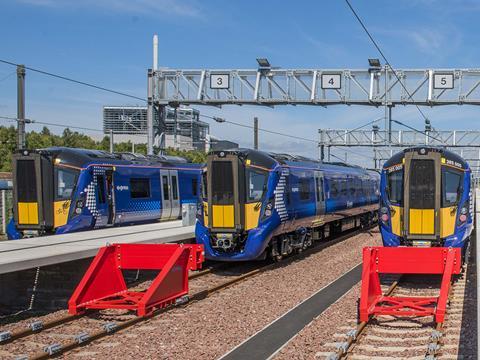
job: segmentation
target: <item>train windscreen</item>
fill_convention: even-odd
[[[460,192],[460,188],[461,184],[462,174],[457,171],[451,170],[444,170],[442,178],[442,207],[446,207],[455,206],[457,203]]]
[[[231,161],[213,161],[212,164],[211,179],[212,183],[210,188],[212,192],[212,203],[218,205],[226,205],[234,203],[234,194],[233,169]]]
[[[417,159],[413,159],[411,163],[409,185],[410,183],[410,208],[417,209],[435,209],[435,164],[434,160]]]

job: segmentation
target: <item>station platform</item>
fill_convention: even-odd
[[[119,243],[162,243],[188,241],[194,237],[194,226],[182,226],[182,220],[131,226],[116,227],[75,233],[17,240],[0,241],[0,274],[15,272],[23,270],[88,258],[95,256],[99,248],[108,244]]]

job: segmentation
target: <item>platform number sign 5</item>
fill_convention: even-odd
[[[454,74],[452,73],[435,73],[434,75],[433,84],[434,89],[453,89],[454,87]]]
[[[211,74],[210,77],[210,88],[213,89],[228,89],[229,87],[229,82],[230,78],[229,74]]]
[[[341,74],[322,74],[321,77],[321,88],[324,89],[340,89],[341,87]]]

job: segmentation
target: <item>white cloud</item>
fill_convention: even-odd
[[[200,8],[197,3],[192,1],[170,0],[100,0],[102,1],[86,0],[79,1],[71,0],[17,0],[18,2],[31,5],[59,9],[100,9],[120,12],[148,14],[154,16],[158,14],[163,14],[190,17],[197,17],[199,18],[203,16]]]

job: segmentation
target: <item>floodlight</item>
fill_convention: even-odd
[[[271,68],[271,66],[268,60],[269,59],[263,58],[257,58],[256,60],[260,68]]]
[[[368,60],[370,67],[377,67],[377,68],[381,67],[381,64],[379,59],[377,58],[369,58]]]

